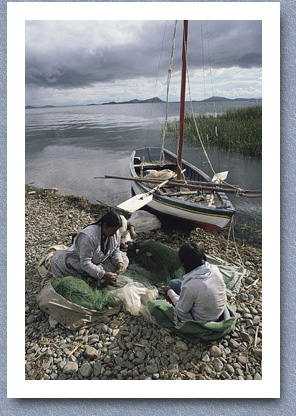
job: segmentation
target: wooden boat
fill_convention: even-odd
[[[153,193],[153,199],[147,205],[148,208],[156,213],[173,217],[183,220],[194,226],[210,230],[217,230],[226,226],[229,222],[235,211],[233,206],[224,192],[218,192],[209,190],[201,192],[199,189],[192,191],[192,187],[184,181],[180,181],[180,186],[171,186],[170,182],[165,186]],[[169,151],[164,149],[165,159],[160,166],[160,161],[161,147],[146,147],[134,151],[131,156],[130,163],[130,169],[131,177],[139,179],[133,182],[132,187],[135,195],[148,194],[151,190],[149,182],[145,182],[145,178],[149,181],[149,174],[156,172],[160,173],[160,179],[162,172],[169,174],[177,171],[177,156]],[[212,184],[213,182],[209,176],[196,167],[182,159],[182,167],[186,180],[195,181]]]
[[[121,207],[125,209],[131,207],[142,199],[142,205],[147,204],[148,208],[158,213],[184,220],[200,228],[215,230],[225,227],[229,222],[235,211],[235,210],[225,193],[208,190],[193,192],[186,183],[187,180],[205,182],[210,184],[212,181],[209,176],[196,167],[182,159],[184,131],[185,100],[187,53],[188,21],[184,21],[183,34],[182,69],[180,111],[180,133],[178,149],[178,156],[163,148],[143,148],[133,151],[130,161],[130,169],[131,177],[135,180],[132,185],[133,190],[136,196],[130,200],[127,204],[123,203]],[[141,181],[151,169],[160,173],[166,169],[168,166],[173,174],[177,172],[176,176],[181,184],[173,189],[166,181],[161,183],[152,192],[148,182]],[[144,196],[148,197],[145,202]]]

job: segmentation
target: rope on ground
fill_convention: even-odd
[[[239,265],[241,265],[240,266],[244,264],[239,252],[235,237],[235,233],[234,226],[233,217],[232,217],[230,222],[228,234],[227,240],[226,253],[227,258],[228,256],[228,252],[230,240],[231,234],[232,231],[233,242],[236,253],[241,262]],[[234,262],[232,257],[231,261]]]

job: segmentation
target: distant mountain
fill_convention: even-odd
[[[134,99],[129,101],[117,102],[113,101],[100,104],[90,103],[92,104],[85,104],[85,106],[92,106],[107,105],[126,104],[130,104],[153,103],[162,103],[166,102],[162,100],[158,97],[154,97],[144,100]],[[225,97],[213,96],[203,100],[193,100],[193,102],[207,102],[230,101],[257,101],[263,99],[261,98],[240,98],[230,99]],[[37,106],[26,105],[25,107],[26,109],[49,108],[76,106],[80,106],[84,104],[73,104],[75,105],[57,106],[53,105]]]
[[[247,101],[256,100],[260,100],[261,98],[242,98],[228,99],[230,98],[216,96],[212,96],[212,97],[199,101],[202,102],[209,102],[226,101]]]
[[[165,102],[158,97],[154,97],[149,99],[143,100],[133,99],[133,100],[121,102],[115,102],[115,101],[104,103],[101,105],[106,105],[123,104],[131,104],[148,103],[161,103]]]
[[[52,105],[38,106],[34,106],[28,105],[24,107],[26,108],[24,109],[28,109],[43,108],[52,108],[57,107]]]

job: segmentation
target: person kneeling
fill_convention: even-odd
[[[55,252],[52,258],[51,268],[53,277],[76,276],[80,276],[85,278],[89,281],[105,280],[108,283],[113,283],[117,281],[117,273],[125,271],[127,264],[125,264],[120,251],[120,235],[119,230],[122,225],[122,221],[119,215],[115,211],[110,211],[96,222],[86,227],[75,236],[71,247],[66,250],[59,250]]]
[[[189,242],[182,245],[179,251],[179,259],[186,273],[183,277],[183,281],[179,279],[174,279],[169,282],[169,286],[162,286],[163,291],[168,295],[174,305],[177,316],[180,322],[191,320],[206,322],[218,321],[223,320],[224,313],[227,309],[226,287],[222,275],[217,266],[208,264],[203,248],[195,242]]]

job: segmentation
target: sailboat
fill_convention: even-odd
[[[148,209],[156,213],[183,220],[194,226],[210,230],[217,230],[225,227],[229,222],[235,212],[235,209],[223,190],[225,186],[222,182],[226,177],[227,173],[216,174],[212,179],[200,169],[182,159],[184,132],[185,100],[187,56],[188,20],[184,20],[183,27],[182,69],[180,110],[180,129],[178,149],[177,155],[162,147],[145,147],[133,151],[130,160],[130,178],[125,178],[132,180],[132,188],[135,196],[119,205],[119,208],[132,212],[146,205]]]

